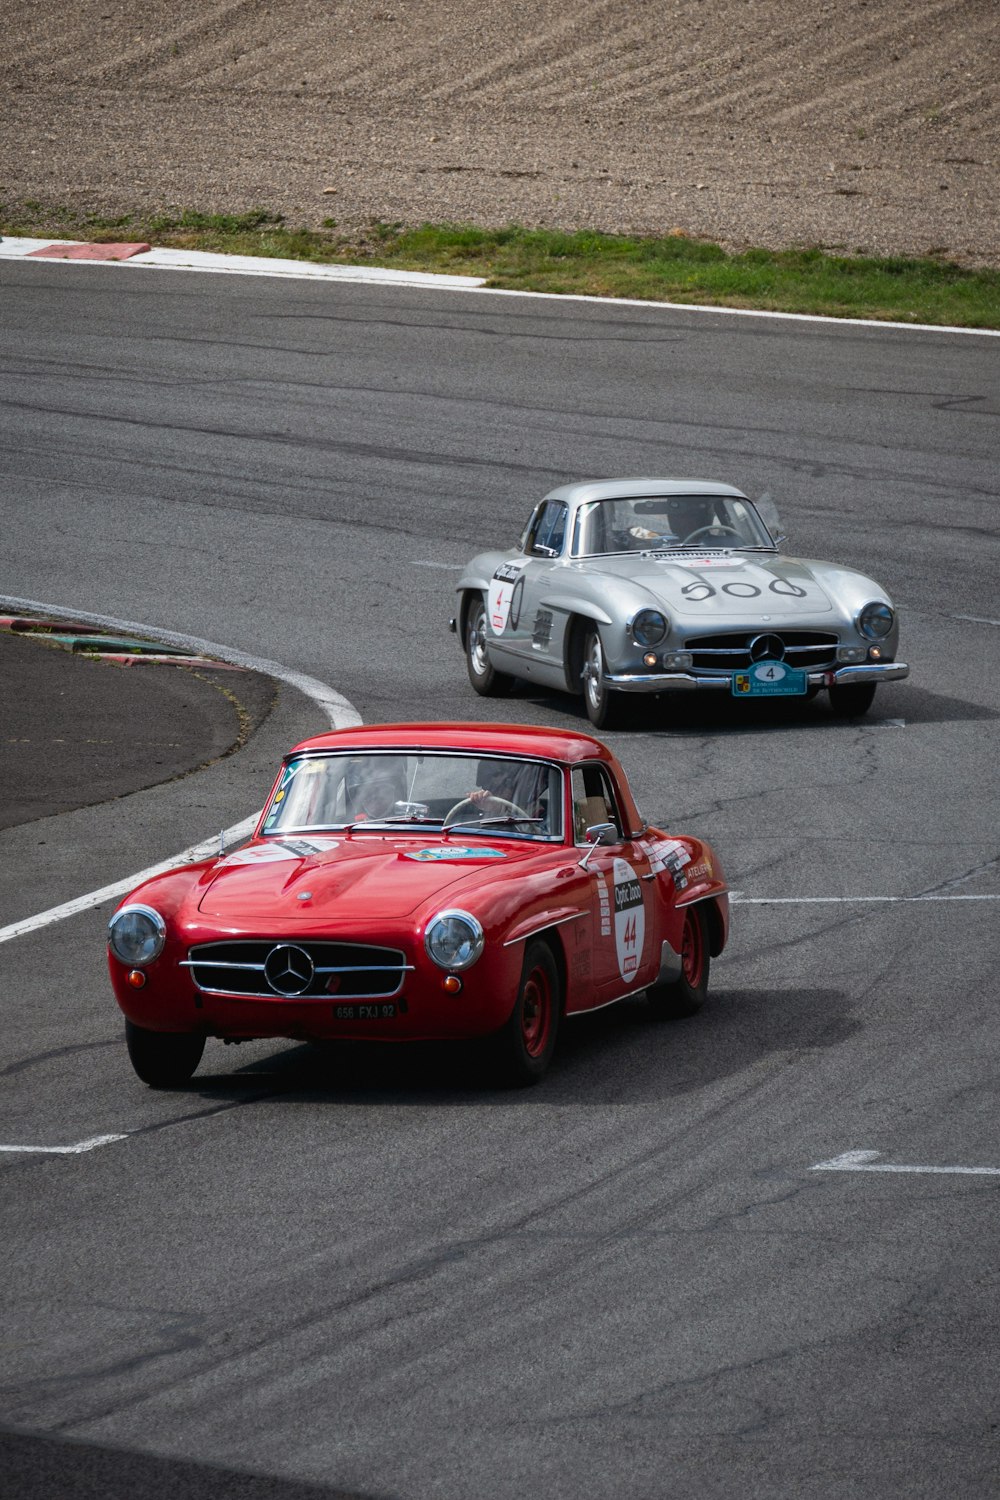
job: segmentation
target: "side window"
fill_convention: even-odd
[[[547,557],[560,555],[563,549],[566,527],[568,508],[564,502],[548,500],[541,508],[536,517],[534,526],[529,529],[527,550],[534,555]]]
[[[532,513],[516,544],[518,550],[522,552],[529,552],[531,548],[538,523],[543,508],[540,504]]]
[[[575,766],[572,771],[572,784],[574,831],[575,843],[582,844],[586,842],[586,829],[596,824],[613,822],[621,838],[622,826],[609,778],[603,766],[595,763]]]

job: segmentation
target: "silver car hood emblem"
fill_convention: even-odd
[[[280,944],[271,949],[264,963],[264,974],[272,990],[281,995],[294,996],[303,994],[309,987],[315,975],[315,967],[308,953],[300,947],[289,944]]]

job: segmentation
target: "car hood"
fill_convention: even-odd
[[[685,615],[703,624],[716,619],[787,616],[814,616],[832,611],[835,603],[806,560],[771,554],[728,553],[719,550],[702,553],[680,554],[602,560],[601,571],[628,578],[645,589],[675,618]]]
[[[465,846],[458,840],[379,839],[354,837],[306,836],[259,840],[219,860],[206,877],[198,905],[200,914],[230,922],[266,917],[268,921],[311,921],[361,916],[389,919],[406,917],[426,901],[508,865],[520,863],[537,853],[537,847],[499,841],[494,845]]]

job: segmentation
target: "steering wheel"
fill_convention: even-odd
[[[714,523],[698,528],[683,539],[682,545],[687,545],[705,533],[728,534],[735,536],[740,540],[744,540],[742,532],[736,528],[722,523]]]
[[[631,549],[637,541],[644,550],[654,549],[658,547],[668,547],[677,544],[678,539],[674,533],[670,532],[657,531],[644,527],[634,526],[629,528],[626,534],[629,540],[628,544]]]
[[[478,821],[485,821],[501,814],[508,815],[513,819],[521,819],[530,820],[531,815],[515,803],[491,794],[492,808],[485,815],[481,804],[470,797],[460,801],[451,808],[444,819],[443,827],[446,828],[456,823]]]

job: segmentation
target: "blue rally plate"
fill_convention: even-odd
[[[808,691],[807,673],[803,670],[792,668],[783,662],[772,660],[763,660],[753,664],[747,671],[733,673],[732,681],[732,694],[737,697],[803,695]]]

